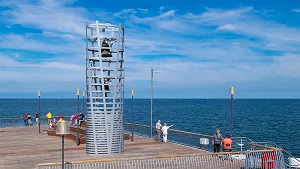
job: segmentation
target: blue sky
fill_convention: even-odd
[[[42,98],[76,98],[76,87],[85,90],[85,23],[100,22],[119,23],[125,26],[125,58],[126,68],[125,93],[126,97],[130,97],[130,90],[134,89],[137,98],[150,98],[150,72],[152,68],[164,73],[154,73],[154,98],[229,98],[229,86],[236,86],[236,98],[300,98],[300,1],[256,1],[236,1],[164,0],[142,0],[78,1],[70,0],[64,1],[46,0],[36,1],[18,0],[10,1],[2,0],[0,4],[0,98],[35,98],[38,90],[42,90]]]

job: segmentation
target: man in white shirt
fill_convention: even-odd
[[[169,128],[173,126],[174,125],[168,126],[167,126],[165,122],[164,125],[161,130],[162,130],[163,136],[163,142],[166,143],[167,141],[167,136],[168,132],[167,132]]]
[[[159,141],[160,139],[160,131],[162,126],[160,122],[162,121],[158,120],[158,122],[156,124],[156,135],[154,139],[155,141]]]

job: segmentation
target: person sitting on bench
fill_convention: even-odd
[[[53,121],[51,120],[49,124],[49,127],[50,129],[54,128],[55,125]]]
[[[232,150],[232,141],[229,135],[228,136],[227,134],[225,140],[224,138],[222,142],[223,148],[223,152],[231,152]]]
[[[82,121],[85,121],[86,117],[82,112],[80,112],[78,118],[78,123],[79,121],[78,125],[80,126]]]

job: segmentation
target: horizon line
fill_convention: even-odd
[[[152,98],[154,99],[194,99],[209,100],[224,99],[232,99],[229,97],[227,98]],[[244,97],[246,98],[240,97],[242,98],[234,98],[235,100],[242,99],[296,99],[294,100],[300,99],[300,98],[248,98]],[[58,99],[56,100],[63,99],[70,99],[77,100],[78,98],[43,98],[41,97],[40,99]],[[0,99],[37,99],[39,98],[1,98],[0,96]],[[148,99],[150,100],[151,98],[133,98],[135,99]],[[131,99],[129,100],[133,99],[130,97],[126,98],[123,99]],[[82,97],[79,98],[81,101],[82,99]],[[83,98],[86,99],[86,97]]]

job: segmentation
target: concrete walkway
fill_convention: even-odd
[[[38,127],[34,126],[29,127],[16,127],[0,128],[0,169],[31,169],[42,163],[52,163],[61,162],[61,138],[54,136],[48,136],[46,131],[40,134],[38,132]],[[75,141],[65,139],[65,161],[70,162],[86,160],[93,160],[113,158],[143,157],[154,156],[173,155],[178,154],[182,155],[186,154],[203,153],[207,153],[207,152],[175,144],[169,143],[156,142],[151,139],[135,136],[135,141],[125,140],[124,154],[109,156],[90,156],[85,153],[85,144],[76,147]],[[47,129],[47,126],[41,126],[42,131]]]

